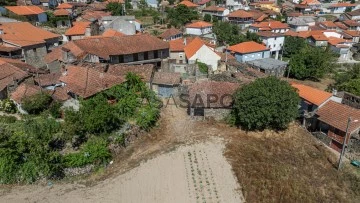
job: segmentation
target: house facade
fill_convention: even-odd
[[[10,18],[20,19],[24,19],[34,24],[38,23],[42,23],[47,22],[47,15],[44,10],[37,6],[5,6],[6,9]]]
[[[213,24],[202,21],[197,21],[199,22],[192,23],[185,26],[186,28],[186,34],[193,35],[198,35],[196,36],[205,35],[211,33],[212,33]]]
[[[258,59],[269,58],[270,56],[270,49],[261,44],[251,41],[249,42],[245,42],[235,45],[228,47],[227,51],[233,55],[235,57],[238,62],[244,62]]]
[[[265,45],[266,45],[266,47],[270,49],[270,55],[277,59],[279,58],[279,54],[281,54],[284,46],[285,38],[284,34],[269,32],[271,31],[265,31],[263,32],[258,32],[257,34]]]
[[[347,9],[351,11],[357,6],[354,4],[348,3],[344,2],[346,3],[340,3],[332,4],[329,8],[331,13],[337,14],[341,14],[346,12]]]
[[[228,16],[228,21],[233,24],[237,25],[242,29],[244,29],[248,27],[255,22],[254,15],[244,10],[237,10],[233,12],[231,12]]]
[[[229,9],[221,7],[214,6],[210,6],[205,8],[202,10],[202,14],[204,17],[207,13],[208,14],[212,16],[212,18],[216,18],[220,21],[225,21],[226,17],[230,12]]]

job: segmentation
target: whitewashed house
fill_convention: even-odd
[[[213,25],[210,23],[202,21],[200,21],[186,25],[186,34],[192,35],[196,35],[198,36],[207,34],[212,33],[212,31]]]
[[[262,32],[258,32],[257,34],[269,50],[270,48],[270,55],[274,57],[276,59],[278,59],[280,53],[281,53],[284,46],[285,37],[283,34],[270,32],[271,31],[266,31]]]

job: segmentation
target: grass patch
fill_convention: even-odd
[[[234,171],[241,185],[247,202],[360,202],[360,178],[358,170],[348,165],[339,173],[334,166],[337,160],[334,154],[332,154],[323,146],[315,142],[312,137],[299,127],[295,126],[291,126],[289,130],[279,133],[267,131],[256,133],[250,133],[246,135],[237,135],[233,137],[233,141],[228,143],[225,155],[230,160]]]

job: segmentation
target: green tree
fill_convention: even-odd
[[[279,130],[286,129],[289,123],[295,119],[298,115],[298,105],[300,101],[299,97],[294,88],[293,88],[285,81],[280,80],[274,77],[270,77],[266,78],[258,79],[254,82],[244,86],[235,93],[234,98],[234,109],[232,113],[232,124],[240,125],[247,130],[255,130],[272,129]]]
[[[12,0],[0,0],[0,6],[16,6],[16,1]]]
[[[351,79],[348,81],[338,86],[338,90],[345,91],[353,94],[356,95],[360,96],[360,78],[355,78],[357,79]]]
[[[335,82],[333,84],[329,85],[328,90],[336,89],[340,91],[346,91],[353,94],[360,96],[360,66],[359,64],[355,64],[350,67],[348,67],[346,71],[339,71],[335,72],[334,77]]]
[[[290,76],[301,80],[310,79],[317,80],[322,78],[327,73],[331,72],[334,65],[336,59],[335,55],[332,51],[327,49],[325,50],[318,47],[306,46],[305,48],[301,49],[299,53],[292,55],[291,59],[289,63],[290,72]]]
[[[355,0],[351,0],[350,2],[351,4],[355,4]]]
[[[248,41],[254,41],[260,43],[262,42],[259,36],[255,33],[254,33],[247,31],[245,36],[245,40]]]
[[[346,7],[345,12],[351,12],[352,10],[352,8],[350,7]]]
[[[124,12],[123,5],[117,2],[111,2],[106,5],[106,9],[111,12],[111,15],[116,16],[120,16],[124,15]]]
[[[209,14],[205,14],[204,17],[204,21],[209,22],[211,22],[212,16]]]
[[[49,108],[50,105],[52,101],[52,99],[50,95],[46,93],[41,92],[39,93],[29,97],[26,97],[22,102],[21,107],[30,114],[38,114]]]
[[[185,25],[185,24],[190,22],[199,18],[198,12],[189,8],[184,5],[179,5],[174,8],[171,8],[167,10],[167,19],[171,25],[175,27],[179,27]]]
[[[302,49],[306,47],[307,45],[306,41],[303,39],[298,37],[286,36],[285,37],[283,53],[283,56],[286,57],[290,58],[291,57],[295,54],[299,53]]]
[[[218,23],[218,18],[214,17],[213,19],[212,17],[212,21],[214,24]]]

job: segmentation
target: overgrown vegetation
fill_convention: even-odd
[[[26,99],[23,105],[28,112],[39,113],[46,109],[49,111],[36,117],[32,116],[25,116],[21,121],[13,117],[4,116],[0,117],[0,183],[31,183],[41,179],[63,178],[63,168],[72,167],[81,167],[91,164],[96,166],[105,164],[111,159],[111,153],[108,148],[110,142],[117,142],[113,144],[123,144],[126,134],[117,131],[124,125],[135,124],[144,130],[148,130],[155,125],[160,113],[159,108],[160,104],[155,95],[137,75],[129,73],[124,83],[113,87],[86,100],[81,100],[79,112],[69,109],[65,111],[65,122],[60,122],[53,119],[60,116],[59,103],[50,104],[51,98],[42,93]],[[72,153],[61,153],[67,146],[79,150]],[[118,135],[117,137],[110,139],[113,135]],[[49,114],[55,117],[50,119]]]
[[[0,111],[4,111],[6,113],[16,113],[17,111],[16,104],[15,106],[14,102],[9,99],[4,99],[6,100],[0,100]]]
[[[170,25],[171,25],[178,28],[181,26],[185,25],[185,24],[190,22],[193,20],[199,19],[199,15],[197,11],[189,8],[184,5],[179,5],[174,8],[168,8],[167,11],[167,19]]]
[[[225,155],[231,163],[234,173],[241,185],[246,202],[355,202],[360,202],[360,174],[353,167],[348,165],[341,172],[337,171],[335,167],[338,159],[335,155],[329,152],[327,148],[322,145],[315,142],[311,136],[303,129],[296,125],[291,125],[288,130],[279,133],[267,130],[262,132],[240,133],[232,135],[232,141],[227,144]]]
[[[331,91],[333,88],[339,91],[344,91],[360,96],[360,65],[358,64],[354,64],[349,67],[347,66],[345,70],[339,70],[335,72],[334,77],[335,83],[330,85],[328,88]]]
[[[216,22],[218,23],[214,23],[213,30],[217,37],[217,40],[223,45],[225,44],[230,45],[234,45],[243,42],[250,41],[261,42],[259,36],[254,33],[247,32],[244,36],[240,31],[239,27],[230,23],[226,22]]]
[[[206,64],[199,61],[197,61],[197,63],[199,70],[202,74],[208,74],[208,66]]]
[[[285,46],[284,57],[291,57],[289,64],[290,76],[300,80],[310,79],[313,80],[318,80],[324,77],[324,75],[331,72],[333,67],[336,60],[336,56],[334,52],[327,48],[325,49],[319,47],[315,47],[307,44],[301,39],[296,38],[292,37],[287,37],[285,42]]]
[[[254,82],[244,86],[235,93],[234,98],[234,109],[231,116],[230,121],[233,125],[241,125],[244,129],[251,130],[257,130],[272,129],[279,130],[286,129],[289,123],[295,119],[298,115],[298,105],[300,101],[298,94],[295,91],[286,81],[282,81],[274,77],[263,78],[258,79]]]

